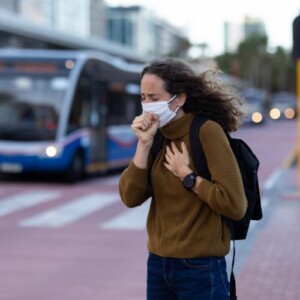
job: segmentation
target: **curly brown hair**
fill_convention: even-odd
[[[190,112],[205,116],[219,123],[226,132],[236,131],[241,124],[240,120],[243,113],[240,108],[243,101],[231,88],[219,79],[216,72],[208,71],[201,73],[195,72],[190,65],[183,61],[178,59],[166,58],[168,59],[155,60],[151,61],[143,70],[141,75],[142,79],[145,74],[151,74],[160,77],[165,83],[165,90],[174,95],[185,92],[187,96],[183,109],[186,112]]]

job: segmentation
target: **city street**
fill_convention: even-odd
[[[145,300],[147,244],[145,226],[148,203],[138,208],[128,209],[121,203],[118,193],[118,185],[119,173],[105,176],[94,177],[73,185],[56,182],[54,180],[2,178],[0,182],[0,230],[1,234],[0,251],[0,300]],[[246,126],[232,135],[244,139],[257,155],[261,163],[259,173],[264,213],[267,219],[272,215],[272,200],[277,201],[272,193],[291,161],[296,145],[297,121],[268,121],[260,126]],[[250,238],[238,244],[236,258],[236,275],[249,280],[243,272],[255,241],[259,238],[262,225],[258,223],[253,228]],[[245,283],[238,280],[241,287],[241,300],[254,300],[247,297],[253,288],[252,282]]]

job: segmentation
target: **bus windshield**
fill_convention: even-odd
[[[63,104],[64,95],[68,85],[68,80],[69,70],[62,72],[56,72],[55,69],[47,69],[43,64],[44,68],[39,68],[36,62],[32,68],[32,65],[19,63],[18,68],[11,68],[12,64],[7,67],[0,61],[0,140],[31,141],[54,140],[59,117],[60,109]]]

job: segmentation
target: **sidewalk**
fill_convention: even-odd
[[[299,283],[300,277],[300,196],[298,192],[298,184],[297,180],[298,174],[297,166],[294,165],[283,171],[282,175],[273,190],[267,195],[262,195],[267,204],[264,210],[264,217],[262,221],[256,223],[253,235],[247,242],[249,251],[246,255],[245,261],[238,271],[237,278],[237,294],[239,300],[300,300],[300,287]],[[240,247],[237,251],[237,257],[245,255],[242,250],[248,247]]]

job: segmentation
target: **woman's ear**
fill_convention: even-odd
[[[186,100],[187,96],[186,92],[181,92],[177,97],[177,105],[182,107],[184,104]]]

